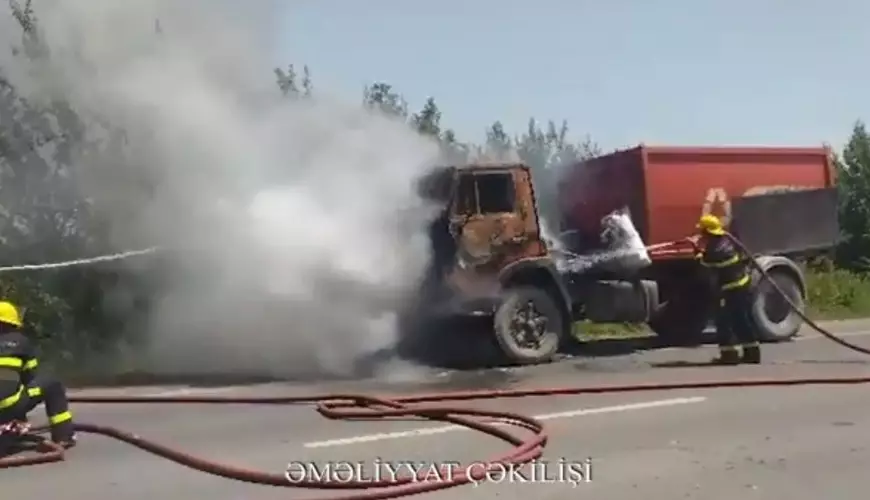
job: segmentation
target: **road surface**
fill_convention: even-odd
[[[867,467],[870,461],[870,400],[867,386],[818,386],[812,387],[697,390],[490,401],[486,403],[461,403],[534,415],[544,420],[551,438],[534,482],[530,475],[474,486],[469,485],[424,496],[435,499],[573,499],[577,498],[667,500],[767,499],[816,500],[820,498],[866,499]],[[327,422],[308,407],[170,406],[124,406],[82,405],[77,408],[79,419],[118,426],[214,460],[280,473],[293,461],[297,470],[307,462],[355,464],[355,473],[388,476],[391,467],[464,461],[463,466],[498,455],[508,446],[487,436],[424,422]],[[797,342],[764,348],[764,365],[733,367],[680,367],[678,362],[704,361],[715,355],[715,348],[673,349],[594,359],[576,358],[547,366],[477,373],[449,374],[424,382],[387,387],[377,382],[297,386],[272,384],[251,387],[111,389],[83,391],[92,393],[269,394],[332,392],[343,390],[387,392],[609,384],[744,377],[870,375],[870,359],[807,333]],[[134,448],[97,436],[85,436],[66,462],[22,469],[0,470],[3,498],[59,498],[78,500],[99,498],[252,500],[323,497],[323,493],[237,483],[187,469]],[[870,346],[870,320],[837,325],[856,343]]]

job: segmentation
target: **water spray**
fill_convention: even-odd
[[[591,254],[579,254],[568,250],[562,242],[552,247],[554,259],[559,272],[580,274],[613,264],[621,270],[636,270],[650,265],[652,261],[649,256],[648,251],[661,247],[669,246],[671,243],[648,246],[644,243],[635,227],[627,210],[621,209],[614,211],[602,218],[601,225],[604,229],[600,235],[602,243],[609,243],[609,249]]]
[[[28,271],[56,269],[114,261],[152,254],[161,249],[158,247],[151,247],[139,250],[133,250],[87,258],[76,259],[72,260],[49,263],[6,266],[0,266],[0,273],[5,273],[23,271]]]

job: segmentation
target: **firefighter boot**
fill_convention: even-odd
[[[59,442],[58,444],[59,444],[65,449],[69,449],[75,447],[77,443],[77,436],[78,435],[74,434],[68,438]]]
[[[76,433],[72,421],[66,421],[61,423],[50,426],[51,440],[66,449],[72,448],[76,445],[77,439]]]
[[[751,343],[743,346],[743,354],[741,360],[742,363],[751,364],[760,364],[761,360],[760,345],[757,343]]]
[[[736,365],[740,363],[741,359],[740,354],[736,347],[730,346],[720,346],[720,356],[716,358],[712,361],[713,364],[722,365]]]

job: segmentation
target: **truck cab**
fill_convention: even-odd
[[[458,294],[467,308],[473,297],[489,299],[490,304],[482,308],[491,307],[500,287],[504,271],[523,263],[552,264],[547,247],[542,237],[530,169],[524,165],[449,167],[437,173],[437,194],[433,196],[430,183],[429,197],[442,205],[442,211],[430,227],[430,238],[433,244],[434,266],[438,281],[454,294]]]
[[[482,318],[494,328],[499,347],[513,362],[524,363],[545,361],[556,352],[561,338],[570,326],[570,308],[566,293],[542,235],[530,168],[521,164],[494,165],[440,168],[421,183],[423,196],[440,204],[441,212],[429,227],[433,253],[432,264],[420,296],[427,318]]]
[[[420,296],[428,314],[442,318],[477,317],[487,321],[501,355],[513,364],[541,363],[551,360],[569,336],[574,317],[607,318],[627,318],[639,316],[624,308],[643,309],[639,322],[647,318],[648,288],[641,284],[622,281],[604,281],[585,276],[578,279],[560,271],[543,236],[530,168],[521,164],[491,166],[451,167],[442,169],[425,180],[424,195],[442,205],[442,211],[429,228],[433,248],[432,267]]]
[[[496,277],[502,269],[524,259],[545,259],[549,257],[547,248],[542,239],[530,170],[526,165],[498,167],[482,167],[457,169],[454,181],[455,193],[448,208],[449,230],[457,245],[457,265],[452,272],[459,284],[475,278],[486,280]]]

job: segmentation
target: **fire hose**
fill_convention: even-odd
[[[870,376],[849,377],[744,379],[727,379],[701,382],[653,383],[630,385],[609,385],[534,389],[490,390],[426,394],[391,398],[349,394],[297,397],[226,397],[204,396],[171,397],[165,396],[78,396],[70,398],[71,403],[134,404],[209,404],[270,405],[313,404],[320,415],[331,420],[351,420],[381,418],[418,417],[434,421],[447,422],[483,433],[505,441],[514,447],[510,452],[489,460],[478,469],[448,474],[450,480],[428,481],[410,474],[379,481],[369,479],[354,481],[307,480],[289,481],[285,475],[248,470],[200,458],[113,427],[84,423],[75,423],[77,432],[96,434],[116,439],[189,468],[233,480],[271,486],[329,490],[357,490],[353,493],[322,500],[369,500],[394,498],[449,488],[487,479],[487,467],[511,465],[519,467],[541,457],[548,438],[542,423],[533,418],[509,412],[447,406],[447,402],[508,398],[716,388],[862,384],[870,382]],[[870,350],[849,342],[826,330],[806,315],[778,285],[741,242],[729,234],[728,236],[748,258],[749,262],[807,325],[825,337],[849,349],[869,355]],[[43,452],[33,456],[0,458],[0,469],[64,460],[64,450],[50,441],[41,441]],[[531,432],[531,436],[522,437],[500,427],[500,422]]]
[[[748,257],[748,261],[752,267],[756,270],[770,283],[773,288],[785,301],[792,311],[800,317],[806,325],[825,337],[846,348],[864,354],[870,355],[870,349],[865,348],[849,342],[842,338],[826,330],[808,316],[798,307],[787,293],[781,289],[774,279],[772,279],[765,269],[752,257],[752,253],[740,240],[729,233],[725,235]]]

